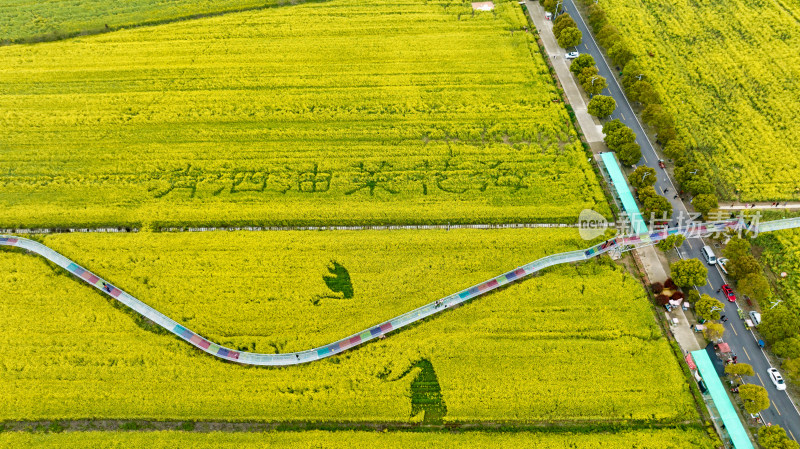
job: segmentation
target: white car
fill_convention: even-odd
[[[773,368],[769,368],[767,371],[771,380],[775,385],[777,390],[786,390],[786,385],[783,378],[777,369]]]
[[[566,52],[565,59],[569,60],[578,58],[580,55],[580,53],[576,51],[567,53]]]
[[[727,269],[726,266],[727,262],[728,264],[728,259],[726,258],[719,258],[717,261],[717,263],[720,268],[726,275],[729,274]]]

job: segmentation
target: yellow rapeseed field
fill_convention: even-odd
[[[736,0],[721,2],[699,2],[687,0],[600,0],[599,4],[605,11],[610,22],[620,30],[664,101],[664,108],[674,115],[678,133],[688,139],[697,159],[714,174],[715,183],[725,197],[739,197],[745,201],[800,198],[800,153],[796,150],[800,137],[800,57],[797,50],[800,45],[800,6],[794,1],[759,2]]]
[[[106,448],[147,449],[171,449],[175,447],[190,447],[198,449],[252,449],[269,447],[292,448],[331,448],[376,447],[390,449],[406,449],[410,447],[424,449],[439,449],[444,447],[456,449],[481,449],[489,447],[501,449],[517,449],[523,447],[534,447],[538,449],[560,449],[574,445],[583,449],[625,449],[633,447],[641,449],[681,449],[689,447],[696,449],[710,449],[711,445],[702,430],[661,429],[626,431],[615,433],[599,433],[575,434],[566,432],[550,433],[534,433],[526,432],[504,433],[496,432],[490,433],[470,432],[458,434],[393,432],[389,433],[344,431],[330,432],[319,431],[252,433],[230,433],[216,432],[205,434],[170,431],[144,432],[72,432],[57,434],[0,433],[0,448],[36,447],[41,449]]]
[[[39,44],[0,47],[0,221],[0,227],[166,224],[302,224],[470,222],[574,222],[584,207],[610,213],[595,175],[551,79],[518,4],[499,0],[493,13],[473,13],[470,4],[441,1],[333,1],[259,10]]]
[[[445,422],[474,421],[511,422],[641,420],[673,423],[697,417],[686,380],[655,322],[640,283],[612,264],[598,261],[555,268],[376,341],[319,362],[290,368],[264,369],[226,364],[194,349],[177,338],[144,330],[102,295],[32,255],[4,251],[0,253],[0,276],[7,293],[0,300],[0,419],[136,418],[265,421],[413,421],[410,388],[420,370],[416,362],[429,361],[441,390]],[[227,344],[269,352],[306,349],[366,328],[383,319],[544,255],[579,247],[575,229],[414,232],[305,232],[102,235],[61,235],[45,238],[46,243],[199,332]]]

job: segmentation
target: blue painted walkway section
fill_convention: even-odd
[[[702,349],[691,352],[700,374],[705,383],[723,422],[724,426],[730,437],[734,448],[739,449],[755,449],[751,442],[722,383],[706,350]]]
[[[631,228],[634,234],[640,234],[648,232],[646,224],[631,192],[626,179],[621,170],[614,153],[612,152],[605,152],[600,154],[601,159],[610,178],[624,209],[628,216],[631,222]]]

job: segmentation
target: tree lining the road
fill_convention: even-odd
[[[632,46],[614,25],[609,22],[606,11],[592,0],[581,0],[588,9],[588,22],[599,44],[607,50],[608,56],[622,75],[622,88],[629,99],[642,107],[642,121],[655,131],[657,143],[661,144],[666,156],[675,162],[676,174],[681,190],[695,196],[692,203],[696,210],[705,216],[718,207],[716,187],[710,180],[709,176],[693,166],[687,172],[694,172],[691,177],[681,180],[677,175],[677,170],[692,163],[696,149],[689,150],[685,139],[678,133],[674,116],[662,104],[662,100],[652,85],[659,82],[657,77],[650,73],[641,62],[645,57],[652,57],[652,53],[645,55],[635,53]]]

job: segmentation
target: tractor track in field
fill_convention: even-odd
[[[339,231],[343,230],[352,231],[377,230],[440,230],[463,229],[511,229],[534,228],[577,228],[579,224],[549,223],[503,223],[499,224],[441,224],[419,225],[376,225],[342,226],[335,225],[323,226],[239,226],[217,227],[194,227],[190,226],[176,227],[159,227],[151,230],[155,232],[190,232],[241,231],[260,232],[267,231]],[[22,234],[26,235],[72,233],[133,233],[142,232],[140,228],[132,227],[113,226],[109,227],[87,228],[64,228],[60,227],[46,228],[0,228],[0,234]]]
[[[642,429],[699,428],[699,424],[694,420],[668,422],[641,420],[592,420],[574,421],[568,420],[519,423],[484,421],[462,421],[443,424],[430,424],[403,422],[355,422],[333,421],[287,421],[283,422],[179,420],[125,419],[64,419],[58,420],[7,421],[0,423],[0,430],[15,432],[53,433],[64,432],[111,431],[183,431],[200,433],[219,432],[290,432],[320,430],[325,431],[402,431],[445,432],[456,433],[480,431],[493,432],[525,432],[546,431],[551,428],[556,428],[558,432],[595,433],[600,428],[610,431],[621,429]]]

